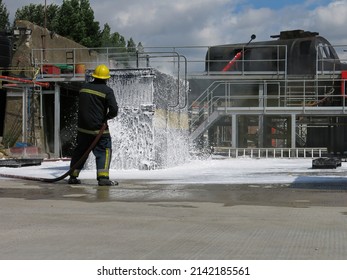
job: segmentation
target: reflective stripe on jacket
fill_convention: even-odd
[[[81,88],[79,96],[78,126],[78,130],[81,132],[91,134],[97,134],[101,127],[104,122],[117,116],[118,112],[118,105],[114,94],[113,89],[106,85],[106,82],[96,79],[91,83],[87,83]],[[109,133],[107,129],[104,133]]]

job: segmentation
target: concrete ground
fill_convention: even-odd
[[[63,259],[96,260],[114,259],[135,260],[178,260],[215,259],[260,260],[276,259],[287,260],[347,259],[347,182],[342,182],[269,185],[176,185],[172,184],[154,185],[145,182],[125,180],[115,187],[97,187],[95,180],[84,180],[85,185],[72,186],[63,181],[53,184],[0,178],[0,258],[13,260],[22,259],[42,260],[47,259],[59,260]]]

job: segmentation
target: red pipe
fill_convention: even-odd
[[[341,71],[341,95],[345,97],[346,97],[346,89],[347,75],[347,71]]]
[[[236,60],[239,60],[240,59],[242,55],[242,51],[241,51],[237,53],[232,60],[231,59],[225,67],[224,67],[222,71],[224,72],[229,70],[232,66],[233,65],[235,64]]]
[[[8,76],[4,76],[0,75],[0,80],[15,81],[23,83],[38,85],[44,87],[49,87],[49,83],[45,82],[39,82],[31,80],[20,78],[12,77]]]
[[[224,72],[230,69],[232,65],[237,61],[235,60],[239,60],[241,57],[243,53],[243,51],[241,51],[237,53],[232,60],[230,60],[228,64],[224,67],[222,71]],[[253,41],[256,37],[256,35],[252,34],[251,38],[247,44],[245,45],[243,49],[251,43],[251,41]]]

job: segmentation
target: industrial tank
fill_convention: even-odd
[[[331,46],[330,42],[316,32],[312,32],[300,30],[281,31],[280,34],[271,36],[274,40],[241,44],[235,44],[221,45],[210,47],[206,55],[206,71],[222,71],[228,62],[234,58],[233,66],[227,71],[286,71],[290,75],[314,75],[317,70],[342,70],[347,69],[347,65],[340,62],[339,58],[333,47]]]

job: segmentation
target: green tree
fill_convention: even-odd
[[[45,13],[46,15],[46,27],[50,30],[55,32],[60,35],[68,38],[89,48],[106,47],[112,47],[119,48],[117,52],[127,52],[127,47],[133,50],[135,44],[132,38],[127,42],[124,37],[117,32],[112,33],[110,26],[106,23],[103,30],[101,32],[99,22],[94,20],[94,12],[90,6],[89,0],[63,0],[62,6],[58,6],[54,4],[47,5],[45,10],[45,6],[41,4],[31,4],[23,7],[16,11],[15,20],[27,20],[39,26],[44,26],[45,22]],[[0,16],[1,14],[1,7],[0,9]]]
[[[26,20],[43,27],[45,26],[45,17],[46,19],[46,27],[50,30],[55,30],[57,24],[56,19],[56,15],[59,10],[59,6],[54,4],[47,5],[46,8],[46,13],[45,10],[45,6],[41,4],[31,4],[18,9],[17,10],[15,16],[15,20]]]
[[[69,38],[87,47],[100,47],[101,43],[101,34],[99,24],[100,23],[94,20],[94,12],[90,6],[89,0],[64,0],[62,5],[58,13],[57,18],[58,23],[56,27],[56,32],[61,35]]]
[[[8,29],[10,25],[9,22],[9,13],[7,12],[7,8],[5,6],[2,2],[2,0],[0,0],[0,30],[4,30]]]
[[[131,37],[127,42],[124,37],[117,32],[111,34],[111,30],[110,26],[106,23],[102,32],[101,33],[101,48],[113,48],[114,50],[110,56],[110,58],[114,59],[119,63],[125,66],[130,66],[132,61],[134,62],[135,59],[137,59],[136,52],[136,45],[133,39]],[[106,50],[102,50],[102,52],[106,53]],[[140,44],[141,48],[143,46]]]
[[[133,47],[136,45],[135,44],[132,38],[126,43],[125,37],[120,34],[117,32],[111,33],[111,29],[110,26],[106,23],[102,32],[101,33],[101,47],[108,48],[117,48],[119,53],[120,52],[125,52],[127,51],[127,47]]]
[[[117,32],[116,32],[112,34],[111,37],[112,46],[116,47],[120,49],[120,51],[126,51],[126,41],[124,37]]]
[[[110,26],[106,23],[101,33],[101,47],[103,48],[110,47],[112,46],[111,37],[111,30]]]
[[[144,52],[144,48],[141,42],[139,42],[137,46],[137,49],[139,53],[143,53]]]
[[[132,53],[136,52],[136,45],[133,39],[131,38],[130,38],[127,43],[127,51]]]

